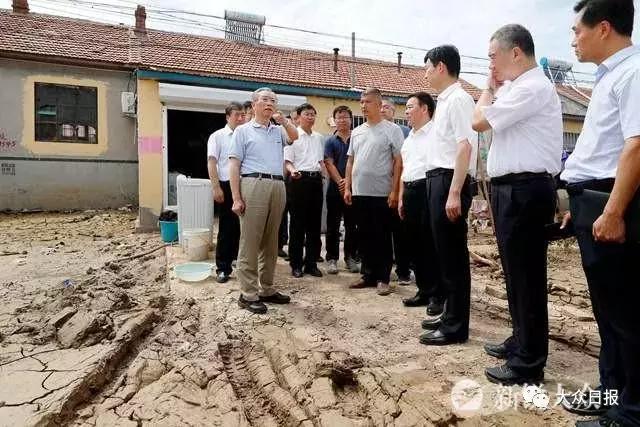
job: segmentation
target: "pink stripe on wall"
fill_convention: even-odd
[[[138,153],[151,153],[158,154],[162,153],[162,137],[148,136],[140,136],[138,139]]]

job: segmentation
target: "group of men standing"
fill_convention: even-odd
[[[476,103],[459,83],[460,56],[455,46],[445,45],[430,49],[425,56],[426,79],[438,93],[438,106],[426,91],[410,95],[405,106],[409,131],[387,119],[393,116],[393,103],[385,102],[379,90],[371,87],[361,93],[360,104],[365,122],[351,131],[352,111],[344,105],[332,111],[337,131],[326,141],[313,130],[317,110],[308,103],[297,108],[298,128],[276,110],[277,96],[268,88],[257,89],[252,98],[253,119],[242,125],[243,106],[232,103],[226,111],[228,126],[211,136],[209,154],[215,201],[221,205],[217,252],[218,280],[227,281],[236,246],[225,239],[238,240],[238,276],[241,285],[240,306],[258,314],[268,311],[264,303],[288,303],[291,299],[273,288],[278,246],[278,232],[285,203],[285,170],[289,177],[288,191],[291,216],[289,254],[293,277],[322,275],[316,264],[320,254],[320,218],[323,201],[322,175],[328,176],[326,255],[330,273],[338,272],[340,221],[345,220],[344,260],[348,270],[363,274],[350,288],[375,287],[380,296],[391,293],[390,275],[395,256],[399,278],[405,266],[414,270],[418,293],[402,302],[407,306],[428,305],[427,314],[441,316],[424,319],[420,342],[426,345],[442,345],[465,342],[469,335],[471,277],[467,244],[467,217],[473,195],[472,183],[477,157],[477,132],[493,131],[487,167],[491,182],[491,203],[512,322],[512,333],[503,343],[485,345],[486,353],[507,362],[485,370],[488,380],[503,384],[537,383],[543,379],[548,352],[547,272],[547,232],[556,212],[556,177],[561,171],[563,130],[561,104],[555,88],[536,63],[533,39],[527,28],[516,24],[502,26],[489,40],[490,72],[486,88]],[[634,9],[632,0],[581,0],[576,4],[573,46],[580,61],[597,63],[596,83],[581,135],[560,176],[567,186],[571,209],[562,227],[571,220],[578,240],[593,307],[602,342],[600,360],[601,390],[617,390],[621,396],[617,406],[568,403],[564,407],[576,413],[601,416],[597,421],[578,421],[578,425],[640,426],[640,311],[635,307],[640,295],[635,264],[640,257],[640,242],[630,238],[625,222],[640,185],[640,115],[637,95],[640,91],[640,51],[631,43]],[[594,210],[589,191],[611,193],[604,205]]]

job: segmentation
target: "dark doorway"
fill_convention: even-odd
[[[207,165],[207,144],[210,134],[226,125],[225,114],[175,110],[167,110],[167,133],[168,193],[168,205],[177,205],[176,190],[176,177],[180,174],[193,178],[208,178]]]

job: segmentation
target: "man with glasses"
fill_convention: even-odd
[[[238,301],[239,306],[254,313],[266,314],[267,308],[264,303],[287,304],[291,298],[276,291],[273,287],[278,246],[278,231],[285,202],[285,190],[283,178],[284,161],[283,148],[289,140],[294,141],[298,136],[295,127],[276,109],[277,99],[275,93],[269,88],[261,88],[252,93],[252,107],[254,116],[251,121],[237,128],[233,134],[230,155],[230,179],[233,202],[232,210],[240,217],[240,241],[237,267],[241,290],[241,294]],[[271,124],[272,118],[280,125]],[[281,128],[286,130],[287,138]]]
[[[340,224],[344,217],[344,259],[347,269],[354,274],[360,271],[360,264],[356,261],[357,257],[358,240],[356,224],[352,207],[345,204],[343,197],[345,186],[345,174],[351,135],[352,117],[352,111],[346,106],[342,105],[335,108],[333,112],[333,117],[336,127],[336,133],[325,141],[324,158],[325,166],[331,180],[326,194],[327,214],[326,247],[326,257],[328,266],[327,273],[332,274],[337,274],[339,270],[337,264],[339,258]]]
[[[323,136],[312,129],[315,123],[316,111],[312,104],[304,103],[297,108],[298,125],[298,137],[294,144],[284,148],[285,167],[290,176],[289,206],[291,214],[289,240],[289,251],[290,263],[293,277],[300,278],[305,274],[317,277],[323,277],[317,266],[317,262],[320,255],[320,240],[323,198],[323,184],[321,167],[323,163]]]

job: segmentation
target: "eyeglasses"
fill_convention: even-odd
[[[262,96],[257,99],[262,102],[270,102],[274,104],[277,104],[277,99],[273,97]]]

